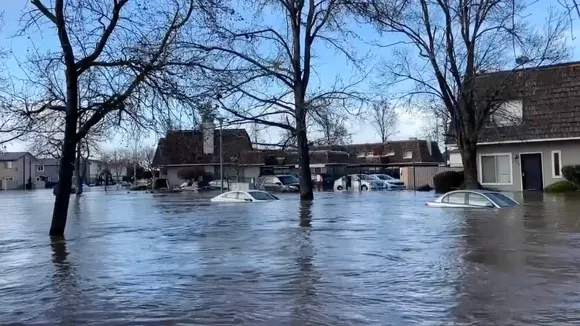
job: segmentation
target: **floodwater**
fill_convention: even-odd
[[[344,193],[318,193],[313,204],[301,206],[294,195],[283,195],[281,201],[272,203],[216,204],[190,194],[155,195],[142,193],[102,192],[91,190],[78,199],[72,198],[65,241],[51,242],[48,236],[53,197],[50,191],[0,193],[0,323],[49,324],[98,324],[313,325],[465,325],[573,324],[580,321],[580,197],[562,197],[537,194],[515,198],[525,204],[521,207],[504,210],[429,209],[422,204],[434,194],[406,192]]]

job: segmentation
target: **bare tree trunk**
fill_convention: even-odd
[[[76,151],[75,168],[75,192],[77,196],[82,194],[83,192],[83,174],[85,173],[81,173],[81,169],[83,164],[81,157],[80,147],[80,143],[78,144],[77,145]]]
[[[136,176],[137,168],[137,163],[134,163],[133,166],[133,186],[137,186],[137,174]]]
[[[59,180],[56,191],[56,195],[51,226],[49,236],[63,237],[65,229],[70,198],[71,193],[73,170],[75,162],[76,146],[76,134],[78,117],[77,104],[77,81],[73,71],[67,70],[67,75],[72,75],[67,77],[67,100],[66,107],[65,130],[62,153],[62,157],[60,161]]]
[[[462,144],[459,144],[459,149],[461,153],[462,161],[464,170],[464,189],[479,189],[480,185],[478,181],[477,162],[476,158],[477,156],[476,145],[472,142],[467,141]]]
[[[298,156],[300,191],[300,199],[303,201],[313,200],[313,190],[311,177],[309,148],[306,130],[306,126],[304,114],[297,114],[297,134]]]

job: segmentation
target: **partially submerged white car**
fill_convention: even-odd
[[[499,192],[484,190],[458,190],[449,192],[439,197],[434,202],[426,202],[425,205],[431,207],[469,208],[505,208],[519,205],[518,202]]]
[[[280,200],[277,197],[264,191],[256,190],[251,190],[247,191],[232,191],[221,194],[215,197],[211,198],[210,202],[242,203],[240,202],[265,202],[269,201]]]

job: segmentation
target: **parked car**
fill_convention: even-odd
[[[300,188],[299,185],[299,179],[292,175],[268,175],[259,177],[256,183],[256,188],[260,190],[275,192],[298,192]]]
[[[364,191],[371,190],[380,190],[384,188],[382,181],[376,180],[368,175],[364,174],[350,174],[352,184],[351,187],[355,187],[355,182],[357,182],[357,187],[360,180],[360,189]],[[348,176],[343,176],[335,181],[333,189],[336,191],[340,191],[344,190],[343,180],[344,182]]]
[[[373,176],[380,180],[384,183],[385,187],[385,189],[392,190],[398,190],[405,189],[405,184],[399,179],[394,178],[386,174],[373,174],[370,176]]]
[[[244,202],[264,202],[276,200],[280,200],[277,197],[270,194],[268,192],[256,190],[251,190],[249,191],[233,191],[224,193],[212,198],[210,201],[215,202],[243,203]]]
[[[221,179],[217,179],[209,182],[209,186],[212,190],[217,189],[221,189],[222,185],[221,183]],[[228,189],[229,188],[227,179],[224,179],[223,181],[223,185],[224,189]]]
[[[449,192],[439,197],[434,201],[425,203],[426,206],[433,207],[467,208],[502,208],[511,207],[519,205],[518,202],[499,192],[482,190],[458,190]]]

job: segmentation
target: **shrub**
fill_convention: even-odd
[[[569,192],[576,191],[577,188],[572,182],[568,181],[559,181],[545,188],[544,191],[547,193],[564,193]]]
[[[564,177],[567,180],[571,182],[577,186],[577,187],[580,186],[580,165],[572,165],[570,166],[566,166],[562,167],[562,173]]]
[[[460,188],[463,183],[464,179],[463,171],[446,171],[436,174],[433,178],[434,185],[436,193],[445,193]]]

